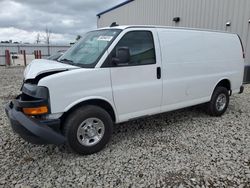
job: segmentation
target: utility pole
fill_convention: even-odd
[[[50,41],[51,31],[47,28],[49,27],[46,27],[45,32],[45,39],[48,49],[48,56],[50,56]]]

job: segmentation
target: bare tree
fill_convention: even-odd
[[[49,30],[49,29],[46,25],[44,40],[45,38],[45,43],[47,44],[48,50],[48,56],[50,56],[50,44],[51,30]]]
[[[48,28],[47,26],[45,30],[45,34],[46,44],[49,45],[50,44],[50,40],[51,32]]]
[[[40,33],[37,33],[36,40],[36,44],[39,44],[41,42],[40,37]]]

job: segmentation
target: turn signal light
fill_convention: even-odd
[[[39,115],[48,113],[48,107],[46,106],[40,106],[42,107],[27,108],[23,108],[23,112],[28,115]]]

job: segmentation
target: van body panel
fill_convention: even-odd
[[[40,80],[38,84],[40,86],[45,86],[49,88],[50,95],[51,111],[53,113],[58,113],[65,112],[75,105],[85,100],[94,99],[102,99],[110,103],[114,107],[112,92],[110,76],[110,69],[88,69],[80,68],[82,69],[73,70],[64,72],[46,77]]]
[[[244,62],[242,55],[240,43],[237,35],[213,32],[173,29],[158,29],[159,39],[162,51],[163,87],[163,95],[162,112],[172,110],[172,106],[176,106],[179,108],[206,102],[210,100],[215,87],[219,81],[226,79],[230,81],[232,90],[238,90],[242,84],[243,72],[243,66]]]
[[[112,82],[113,95],[120,121],[123,121],[148,114],[152,114],[156,113],[160,111],[161,104],[162,88],[162,84],[161,80],[157,80],[156,75],[156,65],[146,65],[142,67],[140,66],[133,67],[111,68]]]

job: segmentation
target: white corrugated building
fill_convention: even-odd
[[[246,63],[250,65],[250,0],[129,0],[116,6],[97,14],[97,27],[104,27],[109,26],[113,21],[120,25],[161,25],[183,27],[200,28],[232,32],[239,34],[242,39],[246,54]]]

